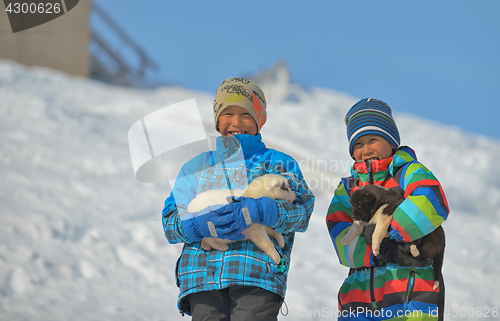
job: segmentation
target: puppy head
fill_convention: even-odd
[[[358,220],[366,222],[370,221],[373,215],[374,211],[373,211],[376,201],[376,196],[372,193],[370,191],[366,191],[362,188],[361,188],[352,193],[350,201],[353,207],[352,216],[354,220]]]
[[[295,199],[296,195],[289,187],[288,181],[285,177],[279,176],[281,177],[273,178],[273,179],[271,183],[272,188],[271,186],[270,192],[273,198],[276,199],[282,199],[292,204]]]
[[[276,199],[281,199],[286,201],[290,203],[294,202],[296,195],[289,187],[288,180],[284,177],[280,175],[272,174],[267,174],[257,178],[250,183],[247,190],[246,194],[251,197],[256,197],[267,196]]]

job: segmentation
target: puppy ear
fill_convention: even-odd
[[[287,191],[290,190],[288,183],[289,182],[285,179],[281,181],[280,185],[280,189],[283,190]]]
[[[280,189],[282,184],[282,183],[279,179],[275,178],[274,178],[271,183],[271,188],[274,189]]]

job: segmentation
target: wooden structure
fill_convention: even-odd
[[[112,83],[132,86],[137,85],[137,81],[145,79],[148,70],[159,70],[158,66],[136,42],[94,1],[92,8],[93,18],[100,24],[100,29],[110,31],[106,33],[93,29],[91,33],[91,76],[93,78]],[[109,33],[113,35],[113,39],[109,39]],[[104,37],[105,33],[108,37]]]
[[[90,76],[90,58],[88,48],[90,37],[89,21],[91,6],[91,0],[83,0],[65,14],[51,21],[24,31],[13,33],[4,7],[4,3],[0,4],[0,59],[6,59],[13,60],[28,66],[42,66],[63,71],[69,74],[85,77]]]
[[[63,0],[62,3],[68,5],[72,4],[68,12],[64,4],[64,14],[56,19],[29,29],[13,33],[4,7],[0,3],[0,59],[6,59],[13,60],[28,66],[42,66],[62,71],[72,75],[88,77],[115,84],[133,86],[145,79],[148,70],[158,70],[159,68],[140,46],[135,43],[127,34],[95,1],[87,0]],[[93,22],[98,22],[99,30],[91,26],[91,14]]]

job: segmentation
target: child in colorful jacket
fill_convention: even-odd
[[[180,291],[178,306],[181,312],[192,315],[194,321],[204,319],[209,316],[222,320],[276,320],[285,295],[287,278],[295,232],[303,232],[307,229],[310,216],[313,210],[314,196],[307,186],[297,163],[292,157],[274,149],[268,149],[262,141],[259,132],[266,119],[266,102],[263,93],[257,85],[245,78],[231,78],[225,80],[217,90],[214,102],[215,128],[222,134],[217,139],[216,151],[202,153],[188,162],[183,166],[170,196],[166,199],[163,214],[163,226],[166,237],[170,243],[185,243],[176,266],[176,278]],[[243,189],[255,178],[267,174],[277,174],[286,177],[292,190],[297,194],[293,203],[266,197],[256,199],[240,197],[237,202],[220,207],[213,206],[196,213],[188,213],[187,206],[198,194],[211,189]],[[276,247],[282,259],[280,265],[276,263],[250,240],[230,243],[228,251],[204,250],[201,245],[202,238],[215,236],[232,240],[240,240],[244,237],[241,233],[251,223],[262,223],[283,234],[285,241],[284,248]],[[251,219],[250,223],[245,218],[245,209]]]
[[[418,162],[413,150],[406,146],[400,147],[399,132],[392,116],[391,108],[385,102],[370,98],[360,100],[346,114],[345,120],[349,142],[349,152],[355,162],[351,169],[351,176],[341,179],[328,210],[326,221],[330,236],[341,264],[350,268],[349,273],[338,293],[339,320],[442,320],[444,305],[444,281],[434,290],[434,271],[432,267],[432,259],[424,260],[417,260],[412,257],[409,248],[409,242],[419,239],[431,232],[447,219],[449,211],[447,201],[440,184],[433,174],[422,164]],[[356,189],[369,184],[380,185],[403,194],[405,199],[396,209],[388,232],[390,236],[382,242],[380,254],[376,257],[372,254],[371,239],[374,224],[367,226],[362,234],[347,245],[342,245],[341,240],[353,223],[350,197]]]

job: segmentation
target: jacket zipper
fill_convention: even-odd
[[[412,294],[415,283],[415,276],[416,272],[415,267],[412,267],[410,270],[408,278],[408,282],[406,292],[404,301],[405,305],[409,302],[411,294]]]
[[[374,289],[374,268],[375,267],[371,266],[370,271],[370,292],[373,309],[374,307],[376,310],[376,303]],[[373,183],[373,177],[372,166],[371,161],[368,161],[368,166],[369,178],[368,182],[371,186]]]
[[[373,177],[372,164],[371,160],[368,160],[368,170],[369,178],[368,182],[371,186],[373,183]]]
[[[374,266],[371,266],[370,269],[370,292],[372,304],[372,307],[375,309],[377,309],[377,304],[375,299],[374,286]]]

